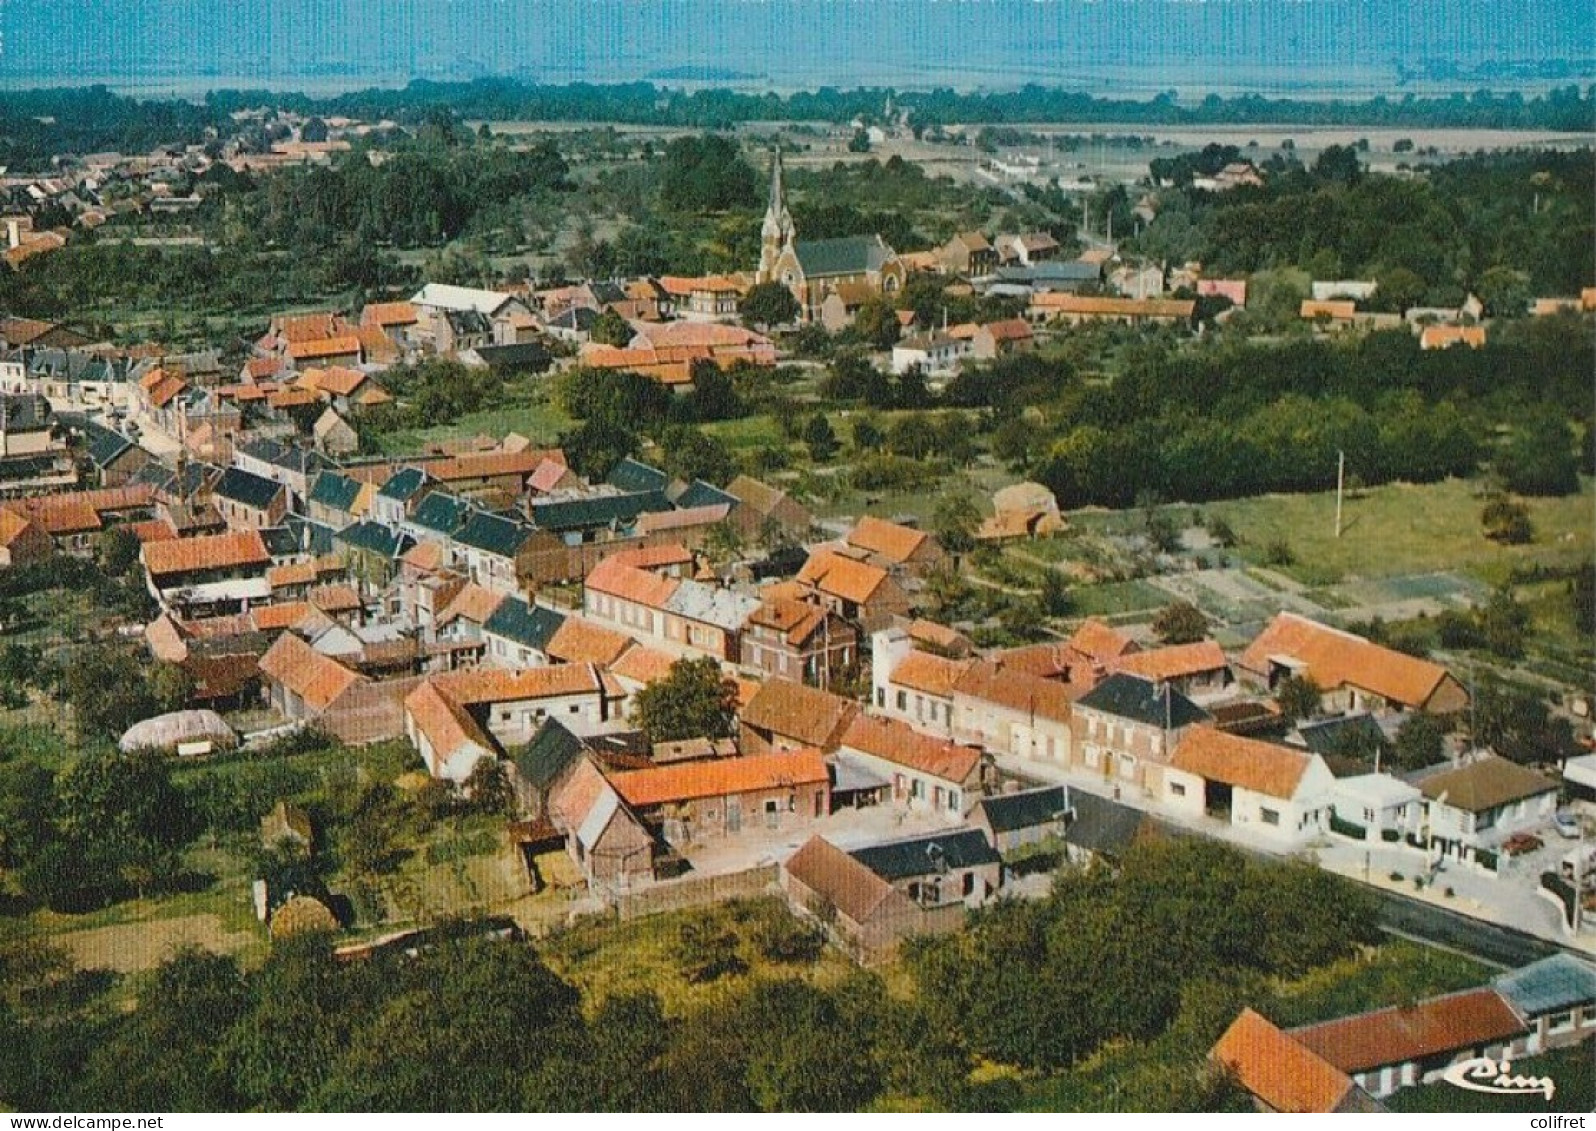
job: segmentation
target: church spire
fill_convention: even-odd
[[[791,215],[785,203],[781,152],[778,146],[773,153],[769,200],[761,231],[761,259],[758,274],[759,282],[772,281],[776,276],[776,263],[782,252],[791,245],[795,237],[795,229]]]

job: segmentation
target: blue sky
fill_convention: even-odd
[[[1528,86],[1590,80],[1596,41],[1596,7],[1587,0],[110,0],[0,0],[0,86],[104,82],[131,90],[225,85],[334,88],[503,73],[543,82],[712,79],[745,88],[835,85],[1010,87],[1026,82],[1121,93],[1255,89],[1264,92],[1397,90],[1401,73],[1429,75],[1429,89]],[[1554,68],[1558,59],[1573,62],[1572,72]]]

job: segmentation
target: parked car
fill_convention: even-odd
[[[1556,832],[1565,839],[1578,839],[1581,835],[1581,827],[1579,819],[1569,813],[1560,811],[1553,814],[1553,822]]]

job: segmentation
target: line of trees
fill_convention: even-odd
[[[1268,1002],[1275,979],[1299,977],[1372,941],[1373,905],[1354,885],[1308,866],[1259,863],[1205,840],[1156,840],[1134,847],[1118,874],[1102,868],[1062,874],[1046,902],[1003,902],[975,916],[966,932],[918,943],[903,958],[913,995],[889,993],[879,977],[860,973],[810,982],[801,976],[819,959],[818,932],[770,901],[735,904],[685,918],[664,957],[688,984],[717,983],[712,1004],[667,1010],[652,990],[627,986],[590,1001],[529,943],[485,940],[454,929],[411,958],[383,952],[364,962],[336,962],[326,935],[279,939],[263,966],[247,970],[228,957],[186,951],[134,983],[128,1008],[104,977],[73,970],[62,954],[36,938],[0,943],[0,1102],[26,1111],[66,1105],[94,1110],[598,1110],[847,1111],[883,1104],[998,1111],[1035,1102],[1101,1107],[1094,1053],[1110,1047],[1141,1065],[1118,1076],[1114,1105],[1129,1110],[1232,1110],[1246,1106],[1243,1093],[1204,1062],[1207,1047],[1244,1002]],[[592,941],[554,937],[545,953],[569,959]],[[1024,1072],[973,1073],[982,1061]]]

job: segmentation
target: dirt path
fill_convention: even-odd
[[[232,953],[243,949],[253,941],[247,933],[226,931],[220,919],[214,914],[198,914],[179,918],[140,921],[56,935],[51,941],[67,949],[81,969],[109,969],[124,973],[152,969],[184,946],[196,946],[216,953]]]

